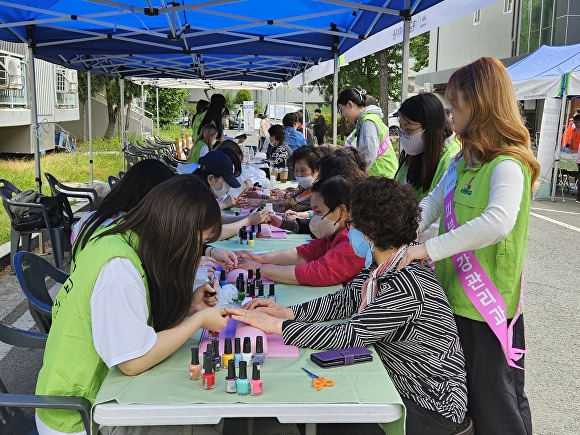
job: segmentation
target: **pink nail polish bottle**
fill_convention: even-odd
[[[260,377],[260,368],[259,364],[253,364],[252,378],[250,381],[250,394],[253,396],[258,396],[262,394],[263,390],[263,382]]]

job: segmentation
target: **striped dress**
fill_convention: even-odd
[[[386,270],[377,280],[378,290],[375,300],[358,313],[361,302],[361,289],[370,272],[366,268],[344,288],[335,293],[291,307],[295,314],[295,320],[286,320],[283,324],[284,343],[321,350],[373,345],[400,395],[457,423],[462,421],[467,408],[466,374],[464,366],[464,358],[452,312],[443,290],[429,267],[413,262],[399,272],[394,272],[396,264]],[[309,323],[351,318],[347,322],[336,324],[315,324]]]

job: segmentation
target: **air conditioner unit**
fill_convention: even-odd
[[[77,71],[75,70],[68,69],[64,71],[65,84],[64,91],[70,93],[76,93],[78,90],[78,78]]]
[[[0,89],[23,89],[23,79],[21,67],[21,63],[20,59],[12,57],[6,56],[0,56]]]
[[[428,92],[433,92],[434,90],[434,84],[432,83],[424,83],[423,90],[423,91],[427,93]]]

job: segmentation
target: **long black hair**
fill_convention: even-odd
[[[96,230],[104,222],[116,214],[123,212],[128,212],[132,209],[156,186],[174,176],[174,172],[163,162],[153,159],[147,159],[138,162],[129,169],[119,182],[103,199],[94,213],[88,218],[83,227],[74,244],[72,255],[73,257],[84,248]]]
[[[214,124],[218,131],[218,140],[222,140],[221,139],[223,135],[222,112],[226,105],[226,101],[225,97],[221,94],[217,93],[212,95],[210,99],[210,103],[207,109],[197,132],[194,132],[195,135],[199,135],[204,126],[210,124]]]
[[[440,100],[432,93],[422,93],[406,99],[399,108],[398,114],[411,122],[420,123],[425,135],[425,147],[422,153],[412,156],[407,154],[401,148],[399,159],[399,171],[404,166],[408,167],[406,180],[413,188],[428,191],[438,166],[445,139],[453,134],[452,128],[445,114],[444,108]]]
[[[212,193],[198,177],[187,174],[175,176],[154,188],[139,204],[122,218],[119,224],[98,235],[99,238],[114,234],[123,234],[130,230],[138,236],[137,252],[147,277],[154,330],[159,331],[173,327],[179,323],[187,316],[192,303],[195,272],[202,255],[204,244],[217,240],[222,229],[220,209]],[[204,239],[204,231],[210,231],[209,237]]]
[[[365,107],[370,104],[367,101],[367,96],[365,90],[357,86],[358,87],[344,89],[344,90],[340,92],[337,98],[337,104],[346,105],[350,101],[354,104],[360,107]]]

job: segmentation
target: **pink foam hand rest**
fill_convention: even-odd
[[[238,277],[240,273],[243,274],[244,280],[244,282],[247,282],[248,278],[248,274],[247,270],[239,268],[232,270],[226,274],[226,281],[231,284],[235,284]],[[261,278],[264,286],[271,284],[274,284],[274,282],[263,277]]]
[[[286,239],[287,238],[287,234],[285,230],[279,228],[272,225],[266,224],[262,224],[262,234],[264,238]]]
[[[232,349],[234,346],[235,338],[239,338],[243,345],[243,337],[250,337],[252,354],[255,352],[256,336],[263,336],[264,353],[270,358],[299,358],[299,347],[284,344],[282,337],[274,334],[266,334],[261,330],[241,322],[230,319],[225,328],[219,332],[219,343],[220,355],[223,354],[225,346],[225,338],[232,338]],[[207,345],[211,342],[208,336],[208,331],[204,330],[202,334],[199,346],[199,352],[200,358],[203,358],[203,352],[207,350]]]

